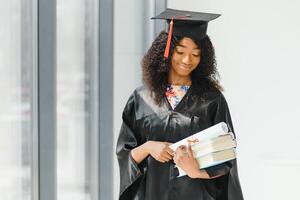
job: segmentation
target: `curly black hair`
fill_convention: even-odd
[[[164,58],[164,52],[168,35],[166,31],[162,31],[156,38],[153,42],[147,53],[144,56],[142,60],[142,76],[143,82],[150,91],[152,96],[157,104],[160,105],[163,101],[166,89],[168,85],[168,74],[172,57],[171,55],[168,59]],[[205,92],[215,89],[222,91],[223,89],[219,82],[220,77],[216,67],[215,53],[214,48],[209,37],[207,36],[200,41],[194,40],[194,41],[198,46],[201,50],[201,60],[199,64],[191,74],[192,85],[195,92],[193,97],[200,98],[202,101],[205,97]],[[177,37],[173,36],[171,41],[170,54],[173,55],[174,48],[180,41],[184,37]]]

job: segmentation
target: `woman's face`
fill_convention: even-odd
[[[200,62],[200,53],[201,51],[197,45],[192,39],[185,37],[184,37],[174,49],[171,61],[171,67],[172,73],[181,76],[190,76],[191,72],[197,67]]]

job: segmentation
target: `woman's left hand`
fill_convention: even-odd
[[[192,150],[190,144],[187,146],[181,146],[176,149],[174,158],[173,159],[176,165],[180,167],[181,169],[185,171],[190,178],[196,178],[199,176],[200,168],[199,170],[199,165],[196,159],[194,158]]]

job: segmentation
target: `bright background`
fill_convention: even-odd
[[[223,15],[209,24],[208,33],[214,45],[222,84],[225,88],[224,94],[229,105],[238,142],[238,159],[239,175],[245,199],[250,200],[267,200],[297,199],[300,174],[299,131],[297,125],[300,114],[299,69],[300,23],[299,2],[295,0],[280,1],[276,0],[229,0],[225,1],[207,0],[100,0],[2,0],[0,8],[0,182],[0,200],[82,200],[117,199],[119,190],[119,170],[115,153],[115,147],[121,124],[122,111],[129,96],[135,88],[141,85],[141,59],[158,32],[164,29],[163,23],[154,23],[150,18],[166,7],[185,10],[219,13]]]
[[[238,163],[240,180],[245,198],[249,200],[267,200],[296,199],[298,192],[298,181],[300,177],[300,154],[298,148],[300,137],[298,127],[298,122],[300,114],[300,93],[298,87],[300,81],[298,77],[300,70],[299,52],[300,40],[299,1],[257,0],[246,1],[234,0],[225,1],[209,0],[168,0],[168,7],[177,9],[219,13],[223,15],[209,24],[208,33],[214,45],[222,84],[225,88],[225,96],[229,104],[238,142]],[[128,40],[124,46],[117,42],[115,46],[115,85],[114,92],[115,96],[114,107],[114,136],[117,137],[121,121],[121,113],[128,97],[135,87],[140,84],[140,60],[144,52],[140,47],[144,44],[140,34],[144,34],[143,29],[134,25],[139,23],[139,17],[144,13],[132,12],[138,4],[133,3],[124,10],[121,4],[127,5],[126,1],[115,4],[115,22],[116,30],[128,30],[122,33],[115,31],[115,40],[125,36]],[[118,167],[115,162],[115,190],[117,195],[118,187]],[[124,70],[130,73],[124,77]],[[133,24],[129,29],[127,23]],[[132,47],[128,49],[127,42]],[[125,16],[125,12],[131,14]]]

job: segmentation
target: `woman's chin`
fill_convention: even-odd
[[[188,70],[178,70],[178,75],[181,76],[185,77],[186,76],[190,76],[190,75],[192,71]]]

